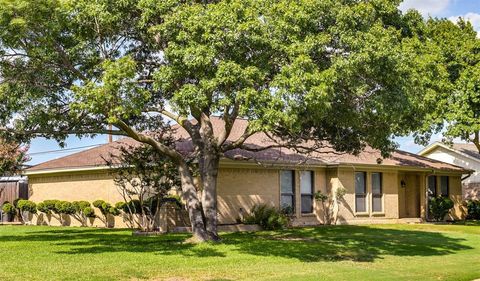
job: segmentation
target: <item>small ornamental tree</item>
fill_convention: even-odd
[[[43,213],[47,215],[50,214],[50,210],[49,210],[44,202],[41,202],[37,204],[37,211]]]
[[[56,219],[61,222],[61,218],[58,214],[58,212],[56,208],[56,204],[60,201],[58,200],[44,200],[44,201],[37,204],[37,210],[45,214],[47,218],[47,222],[50,226],[50,217],[52,216],[56,216]]]
[[[109,219],[112,215],[114,217],[119,215],[120,214],[120,210],[119,210],[114,206],[113,206],[109,203],[108,203],[103,200],[97,200],[92,203],[92,204],[95,208],[99,209],[99,210],[102,215],[102,216],[98,218],[104,223],[105,227],[110,227],[109,220]]]
[[[161,206],[172,188],[181,186],[180,179],[176,165],[170,160],[160,154],[150,146],[142,145],[133,146],[131,145],[124,145],[119,148],[119,153],[111,155],[111,159],[107,162],[114,172],[114,180],[117,187],[124,199],[124,204],[119,204],[131,226],[135,226],[144,231],[153,231],[156,227],[157,216]]]
[[[325,194],[324,195],[321,191],[317,191],[316,193],[315,191],[314,197],[317,202],[321,203],[323,214],[323,223],[326,225],[331,223],[331,219],[330,221],[331,214],[329,206],[329,196]]]
[[[58,216],[61,224],[63,225],[65,222],[64,218],[66,217],[64,216],[70,216],[74,214],[75,214],[75,209],[72,203],[67,201],[57,201],[55,205],[55,209],[53,210]]]
[[[37,213],[37,207],[35,203],[31,201],[27,200],[19,200],[16,205],[17,208],[19,213],[22,218],[22,219],[25,224],[29,224],[31,223],[30,216],[36,215]]]
[[[5,215],[7,215],[8,221],[13,221],[17,213],[17,210],[13,204],[8,202],[5,202],[2,206],[2,210]]]
[[[90,203],[86,201],[73,201],[72,204],[75,211],[73,215],[74,218],[80,222],[82,226],[87,226],[88,222],[88,218],[92,217],[92,214],[94,217],[94,211]]]
[[[314,197],[316,201],[321,203],[324,215],[324,224],[336,224],[338,217],[338,211],[344,197],[346,193],[346,188],[340,187],[332,191],[332,195],[326,195],[319,191],[315,193]]]

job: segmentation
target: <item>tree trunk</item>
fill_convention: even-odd
[[[202,162],[201,173],[202,182],[203,186],[202,199],[202,205],[205,217],[206,225],[206,230],[211,240],[215,241],[219,240],[217,229],[217,181],[219,162],[219,157],[214,153],[208,153],[204,158]]]
[[[193,181],[193,177],[190,171],[185,163],[181,163],[179,166],[179,172],[181,180],[182,194],[183,197],[186,202],[193,233],[195,239],[201,242],[210,240],[209,236],[207,233],[203,219],[202,212],[202,207],[200,202],[198,199],[197,192]]]

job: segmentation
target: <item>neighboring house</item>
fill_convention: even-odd
[[[395,151],[390,158],[382,159],[379,151],[368,149],[359,155],[340,154],[327,147],[308,155],[284,148],[272,148],[254,152],[238,149],[227,152],[221,160],[218,178],[218,216],[220,224],[234,224],[256,204],[266,203],[279,207],[291,206],[294,211],[293,225],[314,225],[323,223],[322,205],[314,201],[314,193],[318,191],[329,194],[340,188],[344,188],[346,192],[338,213],[338,223],[345,224],[374,223],[387,223],[415,221],[421,221],[426,218],[427,197],[427,182],[430,178],[430,187],[449,196],[455,203],[455,208],[449,215],[449,219],[461,219],[464,215],[462,203],[461,177],[471,171],[464,168],[402,151]],[[109,169],[104,163],[111,153],[119,152],[117,148],[125,143],[135,144],[130,138],[118,141],[34,166],[26,171],[29,178],[30,199],[37,202],[49,199],[94,201],[98,198],[113,203],[123,200],[116,188]],[[259,133],[252,136],[247,140],[246,145],[258,148],[268,146],[272,141],[264,134]],[[193,150],[191,143],[182,129],[178,129],[175,136],[182,136],[176,146],[186,153]],[[235,123],[230,139],[235,139],[244,133],[248,121],[239,119]],[[214,119],[213,125],[216,132],[224,123],[219,119]],[[115,226],[125,226],[120,217],[116,218]]]
[[[444,144],[440,142],[435,142],[419,152],[419,155],[463,167],[475,171],[469,176],[465,176],[463,182],[463,194],[465,199],[475,199],[480,200],[480,154],[474,144],[467,144],[455,143],[451,145]]]

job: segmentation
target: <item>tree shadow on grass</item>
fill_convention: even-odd
[[[53,253],[66,254],[94,254],[114,252],[153,253],[161,255],[178,255],[200,257],[225,257],[225,248],[229,251],[249,255],[282,257],[306,262],[347,260],[363,262],[371,262],[385,255],[406,256],[438,256],[451,254],[472,248],[461,243],[466,239],[452,238],[441,233],[412,230],[405,230],[390,228],[379,228],[364,226],[333,226],[325,227],[295,229],[273,232],[237,233],[230,233],[222,234],[223,242],[219,245],[215,244],[197,245],[184,242],[191,236],[187,234],[170,234],[162,236],[148,237],[132,236],[128,230],[80,228],[76,229],[54,228],[27,232],[23,235],[0,236],[0,242],[17,241],[43,242],[51,244]],[[54,250],[58,245],[59,251]],[[223,252],[218,250],[223,247]]]
[[[466,239],[452,238],[441,233],[410,230],[386,229],[374,228],[366,226],[334,226],[326,227],[296,229],[278,232],[238,233],[224,236],[224,243],[235,246],[238,252],[254,255],[293,258],[304,262],[335,261],[347,260],[363,262],[371,262],[385,255],[404,256],[436,256],[452,254],[459,251],[473,249],[460,243]]]
[[[186,240],[192,236],[188,234],[163,235],[147,237],[143,236],[133,236],[129,230],[109,229],[81,228],[70,229],[53,227],[44,230],[25,232],[25,235],[20,235],[0,236],[0,243],[12,241],[45,242],[52,246],[53,252],[59,254],[96,254],[114,252],[153,253],[163,255],[173,254],[177,255],[201,257],[224,257],[225,254],[210,247],[200,247],[191,243],[186,243]],[[54,250],[57,246],[61,250]]]

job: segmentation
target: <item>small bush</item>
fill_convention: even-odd
[[[67,201],[58,201],[55,205],[55,211],[59,214],[71,215],[75,214],[75,209],[72,203]]]
[[[89,202],[85,201],[73,201],[72,204],[75,210],[75,212],[79,213],[83,212],[84,209],[88,207],[91,207],[91,204]]]
[[[88,218],[94,218],[96,217],[94,209],[91,207],[86,207],[83,211],[84,215]]]
[[[41,202],[37,204],[37,209],[38,211],[46,214],[50,214],[50,211],[46,204],[43,202]]]
[[[435,221],[442,221],[449,212],[454,206],[453,202],[450,198],[446,197],[438,197],[434,198],[430,199],[429,209],[430,213]]]
[[[37,213],[37,207],[35,203],[31,201],[27,200],[19,200],[17,203],[17,207],[20,211],[24,212],[28,212],[33,214]]]
[[[19,200],[18,200],[16,205],[18,212],[20,215],[22,219],[25,224],[31,224],[29,214],[37,214],[37,207],[35,203],[31,201],[23,199]]]
[[[270,230],[275,230],[285,228],[288,224],[288,216],[276,209],[276,208],[266,204],[261,204],[253,207],[251,211],[251,214],[246,217],[244,221],[245,224],[256,224],[260,225],[263,229]]]
[[[478,220],[480,220],[480,200],[470,200],[466,202],[467,210],[467,219]]]
[[[107,228],[109,226],[108,223],[108,217],[111,216],[117,216],[120,214],[120,210],[114,206],[113,206],[109,203],[108,203],[103,200],[97,200],[92,203],[94,207],[99,209],[103,217],[104,218],[100,217],[100,218]]]
[[[58,200],[47,200],[43,201],[43,209],[47,212],[43,212],[49,214],[53,212],[54,213],[59,214],[59,213],[56,207],[57,203],[61,201]]]
[[[16,210],[15,206],[11,203],[4,203],[2,207],[2,209],[3,213],[4,213],[11,216],[15,216],[16,214]]]

